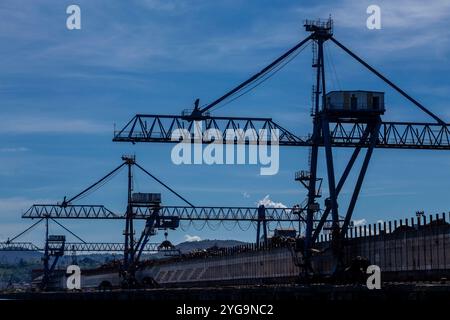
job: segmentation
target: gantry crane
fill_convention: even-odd
[[[337,268],[339,266],[343,243],[374,148],[406,149],[450,150],[450,129],[449,125],[337,40],[333,34],[333,22],[331,18],[325,21],[305,21],[305,30],[311,34],[280,56],[260,71],[212,102],[201,107],[197,98],[191,112],[184,111],[181,115],[159,115],[137,114],[120,130],[115,132],[113,141],[137,143],[142,142],[176,143],[187,138],[181,136],[177,140],[176,131],[187,130],[191,135],[191,143],[211,143],[210,138],[203,136],[193,138],[199,127],[205,130],[214,129],[222,133],[223,143],[248,144],[248,140],[236,138],[227,141],[226,130],[238,128],[255,130],[255,141],[267,140],[267,137],[261,136],[259,129],[266,129],[265,134],[270,137],[273,131],[278,130],[278,144],[282,146],[311,147],[311,157],[309,170],[304,172],[302,182],[308,189],[306,205],[303,209],[307,212],[306,219],[304,254],[306,258],[311,256],[311,250],[330,213],[332,218],[332,236]],[[316,75],[313,94],[312,133],[308,138],[303,138],[291,132],[269,118],[237,117],[214,116],[210,114],[211,109],[219,105],[224,105],[238,98],[264,81],[302,50],[311,41],[317,50],[313,63]],[[327,100],[327,95],[325,74],[324,45],[328,41],[332,42],[434,120],[434,122],[385,122],[380,119],[385,110],[372,113],[361,113],[344,110],[333,111]],[[353,191],[343,223],[339,222],[338,201],[339,194],[363,148],[367,149]],[[325,155],[329,196],[325,201],[325,209],[321,212],[317,202],[318,194],[317,185],[318,179],[317,172],[319,148],[325,148]],[[355,148],[339,180],[336,182],[332,150],[337,147]],[[314,217],[319,211],[321,216],[319,223],[314,228]]]
[[[6,243],[0,243],[0,250],[20,250],[31,249],[32,244],[13,242],[17,238],[42,221],[46,220],[46,245],[44,249],[47,262],[44,258],[45,282],[47,284],[49,276],[53,270],[58,258],[67,250],[86,251],[122,251],[124,255],[121,271],[125,286],[131,287],[136,286],[135,273],[143,252],[161,251],[160,246],[148,242],[156,230],[177,229],[181,221],[195,221],[227,223],[232,222],[245,222],[257,225],[257,232],[256,241],[259,246],[260,236],[262,231],[264,245],[267,245],[268,235],[267,231],[269,223],[306,223],[301,209],[297,207],[289,208],[272,208],[262,205],[255,207],[195,206],[190,202],[139,164],[134,156],[122,156],[122,163],[104,176],[71,198],[64,197],[63,202],[56,204],[34,204],[23,214],[22,218],[39,220],[26,230]],[[124,243],[87,243],[57,221],[62,219],[115,220],[125,220]],[[78,204],[73,203],[87,194],[101,186],[123,168],[127,168],[127,191],[128,199],[125,214],[116,213],[102,205]],[[164,206],[160,202],[152,203],[144,203],[136,201],[133,191],[133,180],[134,168],[138,169],[157,182],[187,204],[183,206]],[[81,243],[67,243],[64,238],[59,239],[59,246],[54,245],[48,246],[48,220],[53,221],[79,239]],[[145,225],[139,237],[135,238],[135,220],[145,220]],[[49,257],[54,257],[52,267],[48,266]],[[168,248],[165,252],[177,250]],[[317,224],[320,220],[314,220]]]
[[[103,253],[108,252],[123,253],[128,251],[124,243],[117,242],[113,243],[97,242],[87,242],[71,231],[58,221],[49,212],[40,216],[39,220],[26,229],[10,239],[4,242],[0,242],[0,251],[29,251],[42,252],[43,272],[40,284],[40,290],[47,290],[51,276],[54,272],[60,258],[68,252],[74,254],[78,252],[90,252]],[[44,246],[40,247],[30,242],[21,242],[16,240],[40,224],[41,222],[45,222],[45,237]],[[167,255],[179,255],[180,251],[172,246],[165,247],[158,243],[152,243],[146,242],[140,246],[139,254],[146,253],[163,253]],[[66,235],[61,235],[49,234],[49,221],[53,222],[79,240],[81,242],[66,242]]]
[[[43,274],[39,285],[41,290],[47,290],[52,275],[57,265],[60,258],[68,252],[77,253],[123,253],[125,249],[124,243],[114,242],[116,243],[92,242],[67,242],[65,235],[49,235],[46,228],[46,237],[44,247],[40,247],[30,242],[8,241],[4,242],[0,242],[0,251],[16,252],[19,251],[30,251],[43,253],[42,259],[43,263]],[[160,243],[146,243],[141,252],[150,253],[163,253],[166,255],[179,255],[180,253],[179,249],[162,247]]]

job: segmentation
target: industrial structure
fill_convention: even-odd
[[[172,135],[175,130],[186,129],[191,132],[195,130],[197,122],[202,122],[204,129],[216,129],[223,133],[229,128],[244,128],[267,129],[271,136],[271,130],[279,129],[279,146],[297,146],[310,148],[310,167],[296,175],[296,180],[300,181],[308,190],[306,205],[300,209],[306,213],[306,222],[304,254],[307,259],[327,219],[331,214],[336,265],[336,269],[342,268],[343,239],[348,229],[361,188],[374,148],[450,150],[450,127],[445,122],[354,53],[335,38],[333,34],[333,22],[331,18],[326,21],[306,21],[304,27],[311,34],[260,71],[225,94],[207,105],[200,107],[197,99],[194,109],[190,114],[174,115],[145,115],[139,114],[129,121],[124,128],[116,133],[113,140],[117,142],[162,142],[173,143]],[[313,67],[316,71],[316,80],[313,86],[313,106],[311,114],[313,121],[312,133],[308,139],[303,139],[267,118],[215,117],[209,113],[212,108],[238,98],[247,91],[253,88],[270,76],[302,50],[309,42],[313,43]],[[429,123],[399,122],[384,122],[381,118],[385,111],[384,93],[380,92],[358,91],[327,92],[325,75],[324,44],[327,40],[332,42],[416,106],[435,121]],[[338,196],[362,149],[367,149],[343,222],[339,222]],[[325,155],[329,196],[325,201],[322,212],[317,200],[320,196],[318,185],[321,181],[317,174],[318,160],[318,151],[321,146],[325,149]],[[332,150],[336,147],[355,148],[340,179],[336,180]],[[320,213],[320,222],[314,227],[314,217]],[[248,141],[235,139],[234,143],[248,143]],[[307,272],[312,270],[306,265]],[[258,141],[264,137],[257,136]]]
[[[378,266],[382,271],[383,282],[441,282],[448,278],[450,271],[450,257],[448,250],[450,243],[450,235],[449,212],[441,214],[389,221],[351,228],[347,234],[343,248],[343,261],[347,268],[340,271],[338,277],[335,272],[331,236],[322,234],[315,244],[311,265],[315,272],[309,280],[321,283],[365,283],[366,277],[365,271],[370,264]],[[267,244],[247,244],[224,248],[213,246],[206,250],[190,252],[157,259],[141,260],[135,267],[135,287],[143,289],[193,287],[208,288],[220,286],[291,285],[301,280],[299,275],[304,263],[302,238],[297,238],[294,230],[281,231],[275,230],[273,236]],[[81,280],[83,290],[109,290],[123,287],[123,278],[118,271],[119,265],[115,262],[105,264],[98,268],[84,270]],[[61,269],[54,272],[48,282],[48,288],[52,290],[66,290],[67,274]]]
[[[124,244],[67,244],[64,237],[46,234],[43,287],[47,284],[57,261],[67,248],[119,249],[123,250],[124,256],[119,275],[123,286],[132,287],[137,285],[137,274],[142,252],[159,250],[148,241],[156,230],[177,229],[181,221],[246,221],[257,224],[256,249],[268,246],[267,224],[283,222],[304,224],[305,230],[302,238],[295,242],[296,254],[301,254],[301,261],[298,266],[304,279],[312,278],[318,271],[317,263],[312,258],[323,245],[323,230],[328,224],[332,234],[326,241],[330,249],[327,254],[327,274],[339,275],[355,255],[366,254],[364,250],[350,250],[348,239],[353,237],[353,229],[349,229],[352,217],[371,157],[375,148],[450,150],[450,126],[334,38],[333,23],[330,19],[326,21],[306,21],[304,27],[311,34],[254,75],[211,103],[201,106],[199,99],[195,101],[193,110],[183,111],[181,115],[136,115],[120,130],[115,132],[113,141],[137,143],[142,142],[175,143],[182,139],[173,139],[174,131],[182,129],[193,133],[200,124],[205,130],[214,129],[222,133],[224,142],[229,143],[225,133],[227,129],[255,129],[257,141],[269,141],[276,132],[279,146],[310,147],[309,169],[296,172],[295,177],[307,190],[307,198],[303,205],[291,208],[239,207],[200,207],[194,205],[137,163],[135,157],[123,156],[123,163],[99,180],[78,194],[57,204],[33,205],[22,218],[40,219],[36,222],[63,219],[121,219],[125,221]],[[315,71],[315,82],[313,86],[313,106],[311,112],[313,125],[311,135],[305,139],[289,131],[269,118],[235,117],[217,117],[210,113],[213,108],[233,101],[260,84],[294,58],[311,42],[313,46],[313,67]],[[432,118],[435,122],[386,122],[381,119],[386,110],[383,92],[354,90],[327,92],[327,83],[325,77],[324,45],[326,41],[332,42],[375,75]],[[122,168],[128,168],[128,200],[125,214],[117,214],[101,205],[82,205],[74,204],[81,196],[99,186]],[[139,169],[185,202],[187,206],[164,206],[158,194],[133,193],[133,168]],[[346,212],[339,212],[339,195],[363,148],[366,150]],[[353,148],[353,152],[340,178],[336,179],[333,152],[336,147]],[[328,195],[321,207],[320,203],[322,179],[318,174],[319,149],[324,147]],[[135,219],[145,219],[145,227],[139,238],[135,238]],[[32,245],[10,242],[2,248],[12,247],[36,249]],[[249,144],[249,140],[237,138],[230,142],[236,144]],[[193,138],[192,143],[211,143],[203,135],[199,141]],[[380,240],[383,235],[380,228],[373,236]],[[443,232],[448,234],[448,228],[443,228]],[[444,244],[444,254],[449,246]],[[50,265],[50,256],[55,260]],[[389,233],[396,231],[389,227]],[[261,244],[261,230],[263,235]]]
[[[123,261],[118,273],[124,287],[137,287],[135,275],[137,267],[141,261],[141,257],[144,252],[151,253],[162,252],[173,255],[180,252],[170,244],[166,245],[149,242],[150,237],[156,234],[156,230],[177,229],[183,221],[196,221],[224,223],[240,223],[257,224],[256,245],[268,245],[268,227],[270,223],[284,223],[292,226],[298,223],[305,224],[302,212],[297,208],[267,208],[263,206],[255,207],[203,207],[195,206],[174,190],[139,164],[134,156],[123,156],[121,164],[71,198],[65,197],[60,204],[36,204],[31,207],[23,214],[22,218],[39,220],[24,231],[5,242],[0,244],[0,251],[20,251],[24,250],[43,251],[44,270],[40,285],[42,289],[47,288],[51,276],[54,272],[59,258],[67,252],[123,252]],[[113,220],[125,220],[124,243],[90,243],[86,242],[63,225],[57,221],[66,219]],[[116,213],[102,205],[74,204],[77,200],[94,190],[103,185],[120,171],[127,168],[127,192],[128,200],[125,214]],[[162,204],[161,194],[134,192],[133,180],[134,168],[139,170],[185,202],[187,206],[166,206]],[[14,241],[43,221],[46,225],[45,246],[41,249],[31,243]],[[80,241],[79,243],[67,243],[64,235],[49,235],[49,221],[54,222]],[[136,229],[134,225],[136,220],[145,220],[145,225],[139,238],[135,238]],[[260,244],[261,232],[263,236]]]

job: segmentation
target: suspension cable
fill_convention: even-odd
[[[229,104],[250,92],[271,78],[281,70],[288,64],[293,60],[305,49],[309,46],[310,42],[300,50],[294,55],[285,61],[281,61],[275,65],[263,75],[260,77],[260,81],[255,84],[249,88],[247,87],[250,83],[237,91],[233,94],[228,97],[228,101],[214,108],[213,111],[216,111],[221,108]],[[243,93],[239,94],[242,91],[247,88]],[[240,95],[235,96],[236,94]]]
[[[264,68],[259,72],[248,79],[239,85],[222,96],[206,106],[206,107],[200,110],[201,114],[207,111],[213,107],[229,97],[234,94],[242,88],[253,82],[258,79],[263,75],[269,70],[273,69],[273,66],[278,65],[282,61],[288,57],[297,50],[303,46],[303,45],[311,40],[312,36],[310,35],[295,46],[286,52],[281,56],[275,60],[270,64]]]
[[[88,192],[93,189],[100,184],[116,173],[126,165],[126,163],[124,162],[99,180],[73,197],[68,200],[65,200],[63,204],[64,205],[68,204],[84,195]]]
[[[182,196],[167,185],[149,172],[141,166],[139,164],[135,163],[135,165],[145,173],[163,186],[170,191],[179,198],[192,207],[195,207],[192,203],[187,200]]]
[[[8,239],[7,242],[8,243],[13,241],[26,233],[32,229],[36,226],[45,219],[43,218],[42,218],[36,222],[26,229],[17,235],[12,238],[13,239]]]
[[[77,235],[63,225],[56,220],[52,218],[50,219],[57,224],[65,230],[71,234],[79,240],[84,243],[86,243],[86,241],[85,241]]]

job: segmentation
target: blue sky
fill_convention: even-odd
[[[271,200],[290,206],[303,201],[306,192],[293,180],[294,171],[306,169],[308,150],[300,148],[281,148],[280,172],[275,176],[259,176],[259,166],[175,166],[170,161],[171,145],[149,144],[132,145],[112,143],[113,125],[122,126],[136,113],[180,113],[182,109],[189,108],[197,96],[204,102],[211,101],[259,69],[307,35],[302,26],[303,19],[334,16],[336,38],[360,55],[445,120],[450,118],[447,96],[450,86],[450,28],[450,3],[444,0],[418,1],[340,1],[192,0],[75,1],[81,7],[82,30],[66,30],[66,7],[74,2],[49,0],[3,0],[0,5],[0,170],[0,240],[15,235],[32,222],[20,219],[21,213],[33,203],[58,201],[77,192],[120,163],[121,154],[134,153],[141,164],[197,205],[233,205],[252,206],[268,195]],[[448,181],[450,177],[450,153],[438,151],[376,150],[353,218],[370,222],[412,216],[416,210],[422,209],[429,213],[448,211]],[[271,117],[280,124],[300,135],[307,135],[312,127],[309,113],[312,78],[311,50],[308,48],[278,74],[252,93],[217,111],[216,115]],[[337,72],[328,72],[329,89],[366,89],[386,91],[386,120],[413,121],[429,120],[426,116],[329,43],[326,50]],[[68,221],[64,223],[88,241],[120,241],[123,224],[108,222]],[[123,173],[100,191],[82,201],[86,203],[103,204],[119,213],[124,211],[126,181]],[[252,241],[254,232],[196,230],[192,228],[171,233],[170,239],[175,242],[183,241],[186,235],[208,238],[235,238]],[[143,176],[137,176],[137,190],[144,192],[163,192],[163,201],[168,206],[182,203]],[[375,3],[381,7],[382,30],[366,29],[366,7]],[[339,150],[336,154],[338,173],[343,168],[349,155],[349,150]],[[342,210],[351,192],[352,177],[342,193]],[[37,242],[42,239],[41,228],[23,238]],[[326,176],[321,161],[321,175]]]

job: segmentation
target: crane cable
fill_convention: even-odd
[[[331,68],[332,72],[331,73],[334,77],[336,81],[337,87],[340,89],[338,90],[342,90],[342,87],[339,78],[337,71],[336,73],[336,69],[332,55],[330,51],[329,53],[328,47],[329,46],[325,45],[324,51],[326,55],[328,64],[332,67]]]
[[[101,188],[110,181],[121,172],[124,167],[123,165],[122,167],[110,175],[106,178],[100,183],[96,185],[92,188],[84,193],[75,198],[73,198],[71,202],[76,201],[74,200],[79,200],[83,199],[97,191],[97,190]]]
[[[260,77],[260,81],[255,84],[249,88],[250,82],[247,86],[245,86],[229,97],[227,99],[228,101],[220,105],[213,107],[211,111],[216,111],[221,108],[227,105],[246,94],[259,86],[269,79],[281,70],[294,59],[306,48],[310,45],[309,41],[305,46],[301,48],[298,52],[291,57],[285,61],[281,61],[270,69]],[[248,87],[248,89],[240,94],[239,93]],[[238,96],[235,95],[239,94]]]
[[[51,218],[51,220],[57,224],[62,228],[68,232],[76,238],[85,244],[86,244],[86,241],[85,241],[80,237],[66,227],[60,223],[55,219]]]
[[[15,240],[25,234],[31,230],[41,222],[45,219],[43,218],[42,218],[36,222],[26,229],[12,238],[12,239],[7,238],[7,243],[9,243]]]

